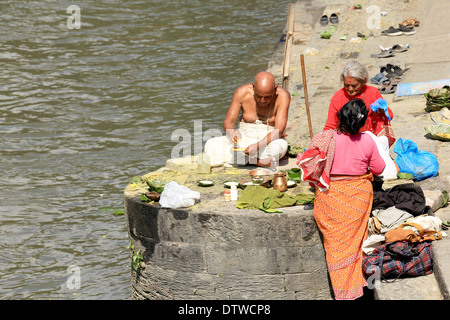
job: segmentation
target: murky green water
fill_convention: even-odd
[[[288,1],[273,0],[105,1],[11,1],[0,1],[0,71],[0,271],[0,299],[130,299],[130,265],[125,217],[112,214],[115,209],[123,209],[123,190],[133,176],[144,174],[163,166],[175,144],[170,138],[173,131],[181,127],[193,133],[195,120],[202,120],[203,130],[220,127],[236,86],[252,80],[256,72],[265,69],[285,27]],[[68,29],[67,22],[72,13],[65,12],[70,5],[77,5],[81,10],[81,29]],[[80,287],[73,286],[74,276],[80,279]],[[71,273],[68,266],[76,266],[78,271]]]

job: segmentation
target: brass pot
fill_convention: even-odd
[[[287,184],[286,173],[284,172],[279,172],[274,175],[274,178],[272,183],[273,189],[277,190],[282,191],[282,192],[287,190]]]

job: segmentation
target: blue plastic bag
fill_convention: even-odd
[[[391,121],[391,117],[389,116],[387,103],[385,99],[381,98],[380,98],[370,105],[371,110],[375,112],[381,109],[382,110],[384,111],[386,118],[390,121]]]
[[[436,156],[429,152],[417,149],[417,144],[410,140],[400,138],[395,145],[394,151],[397,155],[395,161],[401,172],[409,173],[412,174],[414,179],[420,181],[437,175],[439,168],[439,164]]]

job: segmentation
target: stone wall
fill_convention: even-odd
[[[148,204],[141,201],[138,194],[125,193],[125,208],[128,225],[130,241],[143,255],[145,267],[132,271],[132,299],[139,299],[274,299],[331,299],[324,253],[321,237],[312,214],[312,206],[300,206],[283,208],[283,213],[268,214],[258,210],[237,209],[235,203],[218,200],[197,205],[188,209],[161,209],[158,203]]]

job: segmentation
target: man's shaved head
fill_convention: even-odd
[[[255,100],[259,106],[264,107],[269,106],[274,97],[276,92],[275,79],[273,75],[269,72],[264,71],[258,73],[255,78],[253,85],[254,95]]]
[[[263,71],[258,73],[255,77],[254,85],[257,90],[261,92],[269,92],[274,90],[275,86],[275,80],[274,75],[269,72]]]

